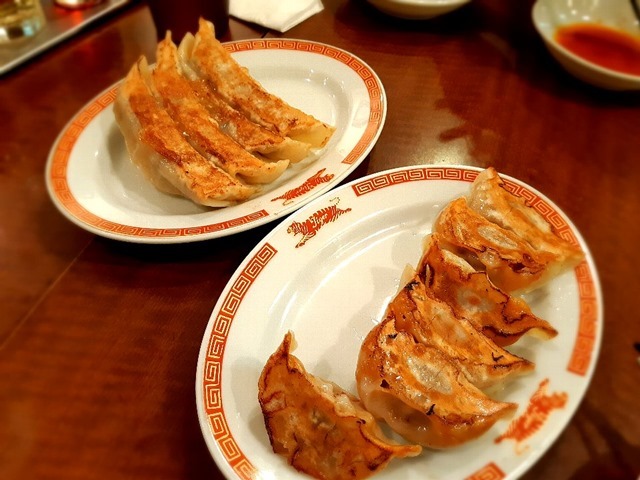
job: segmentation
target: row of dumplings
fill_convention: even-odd
[[[423,252],[416,268],[408,267],[403,274],[402,287],[389,304],[384,319],[369,332],[361,346],[355,373],[359,398],[331,382],[311,375],[291,352],[296,344],[292,332],[288,332],[278,349],[268,360],[259,379],[258,396],[272,448],[298,470],[316,478],[329,479],[354,479],[365,478],[382,469],[393,459],[419,455],[424,447],[435,449],[455,447],[480,436],[499,420],[513,413],[518,404],[491,399],[483,390],[532,371],[535,367],[531,361],[512,354],[506,348],[525,335],[534,335],[542,339],[551,339],[558,333],[547,321],[537,317],[519,294],[539,287],[559,273],[576,265],[583,259],[583,252],[571,243],[557,236],[542,216],[518,197],[510,193],[494,169],[490,168],[479,174],[472,186],[470,195],[453,200],[440,213],[430,234],[425,239]],[[381,420],[411,444],[400,444],[388,438],[377,424]]]
[[[214,207],[224,207],[246,200],[260,191],[260,186],[274,181],[292,164],[308,158],[313,149],[324,147],[333,134],[334,128],[291,106],[280,98],[266,91],[243,67],[239,65],[216,38],[213,23],[200,19],[198,32],[194,35],[188,32],[177,47],[172,41],[170,31],[157,47],[156,62],[152,69],[143,55],[133,66],[119,88],[114,107],[116,121],[123,135],[131,159],[154,186],[162,192],[183,196],[199,204]]]

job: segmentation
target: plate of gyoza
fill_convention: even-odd
[[[95,97],[66,125],[51,149],[45,174],[50,197],[62,213],[77,225],[99,235],[120,240],[144,243],[178,243],[215,238],[253,228],[288,214],[338,184],[365,159],[382,131],[387,112],[386,94],[378,76],[365,62],[348,52],[332,46],[304,40],[266,39],[219,43],[211,23],[201,19],[198,31],[175,43],[169,35],[159,43],[153,65],[141,56],[124,79]]]
[[[565,214],[549,199],[529,185],[492,169],[456,166],[410,166],[373,174],[332,190],[292,214],[263,239],[239,266],[214,306],[201,346],[196,376],[196,404],[205,442],[223,474],[230,479],[366,478],[395,479],[511,479],[519,477],[541,457],[565,428],[583,398],[597,361],[602,333],[602,299],[596,267],[583,238]]]

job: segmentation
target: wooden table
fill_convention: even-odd
[[[194,385],[198,351],[212,308],[231,275],[252,247],[272,228],[272,224],[227,238],[182,245],[141,245],[108,240],[82,230],[64,218],[49,199],[44,182],[44,167],[50,147],[68,120],[95,95],[122,77],[141,53],[152,59],[157,36],[147,7],[134,3],[0,79],[0,252],[0,479],[222,478],[205,445],[196,416]],[[378,143],[354,177],[402,165],[447,163],[494,167],[527,183],[547,195],[572,219],[592,251],[601,279],[605,309],[604,338],[596,371],[585,399],[566,430],[524,478],[531,479],[636,478],[640,472],[640,368],[634,342],[640,342],[640,320],[635,299],[640,293],[640,259],[637,246],[640,236],[640,95],[599,91],[571,78],[551,59],[529,21],[532,2],[477,0],[458,12],[427,22],[404,22],[381,15],[362,0],[325,0],[325,10],[287,32],[286,36],[328,43],[358,55],[378,73],[388,94],[388,117]],[[232,20],[227,40],[281,35]]]

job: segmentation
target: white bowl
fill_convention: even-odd
[[[577,23],[595,23],[631,34],[640,38],[640,23],[635,16],[629,0],[537,0],[533,7],[532,14],[533,23],[553,57],[570,73],[576,77],[595,86],[611,90],[640,90],[640,76],[623,73],[597,65],[574,54],[556,42],[554,36],[557,29],[562,26]]]
[[[472,0],[368,0],[373,6],[384,13],[401,18],[419,20],[429,19],[455,10],[470,2]]]

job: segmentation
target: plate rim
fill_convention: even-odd
[[[149,227],[122,224],[105,219],[81,205],[74,196],[68,184],[67,174],[69,162],[78,138],[93,121],[114,102],[121,79],[104,89],[83,106],[69,119],[56,138],[48,154],[45,170],[45,182],[50,198],[58,210],[71,222],[92,233],[106,238],[133,243],[162,244],[195,242],[228,236],[258,227],[290,214],[339,184],[365,160],[381,135],[387,117],[388,103],[383,83],[372,67],[356,55],[341,48],[320,42],[301,39],[280,38],[276,39],[250,39],[227,42],[222,44],[231,54],[260,50],[287,51],[319,55],[340,63],[353,71],[361,80],[369,99],[368,120],[363,132],[348,153],[341,155],[339,165],[348,165],[339,171],[333,172],[330,180],[299,196],[290,203],[272,212],[257,207],[255,211],[229,219],[204,225],[185,226],[173,228]],[[302,175],[299,184],[290,185],[292,191],[313,176],[315,161],[306,166],[307,175]]]
[[[591,252],[581,233],[563,210],[549,198],[534,187],[514,177],[499,172],[500,177],[509,185],[516,188],[520,193],[525,192],[533,195],[539,202],[537,208],[549,209],[550,214],[556,214],[564,228],[585,253],[585,260],[574,269],[576,275],[579,305],[575,339],[572,346],[569,364],[564,369],[584,379],[582,391],[576,392],[575,409],[559,421],[561,428],[547,437],[536,451],[506,474],[494,463],[487,465],[488,471],[476,471],[470,478],[483,478],[482,474],[499,472],[502,479],[515,479],[527,472],[551,447],[565,430],[580,406],[591,384],[600,353],[602,342],[604,323],[603,294],[599,275]],[[234,284],[269,243],[270,239],[286,227],[282,222],[267,233],[245,257],[231,276],[219,296],[207,322],[198,354],[195,389],[197,415],[203,437],[214,462],[228,480],[243,478],[259,478],[259,471],[251,463],[232,466],[224,457],[223,447],[214,436],[205,405],[205,365],[212,338],[216,313],[223,313],[226,331],[223,345],[217,344],[220,362],[217,383],[220,391],[218,400],[224,415],[222,386],[222,371],[226,344],[235,313],[223,310]],[[394,185],[394,176],[404,177],[396,183],[407,183],[422,180],[466,181],[470,184],[484,168],[480,167],[449,164],[434,165],[414,165],[398,167],[370,174],[347,183],[325,193],[302,207],[289,217],[290,221],[306,218],[308,212],[318,208],[326,198],[363,185],[365,191]],[[587,366],[579,365],[579,342],[581,338],[587,342]],[[586,268],[587,281],[581,284],[578,270]],[[463,178],[448,177],[450,171],[459,172]],[[424,176],[412,177],[412,173],[424,171]],[[238,445],[233,443],[237,453],[243,454]],[[268,262],[269,258],[260,258],[258,263]],[[243,299],[235,297],[234,301],[239,305]],[[227,428],[225,442],[231,434]],[[572,364],[580,371],[571,371]],[[583,304],[583,300],[591,301],[589,305]],[[435,178],[429,176],[439,171]],[[377,182],[382,176],[385,181]],[[586,285],[588,292],[582,292]],[[257,267],[262,269],[267,263]],[[260,271],[251,273],[257,276]]]

